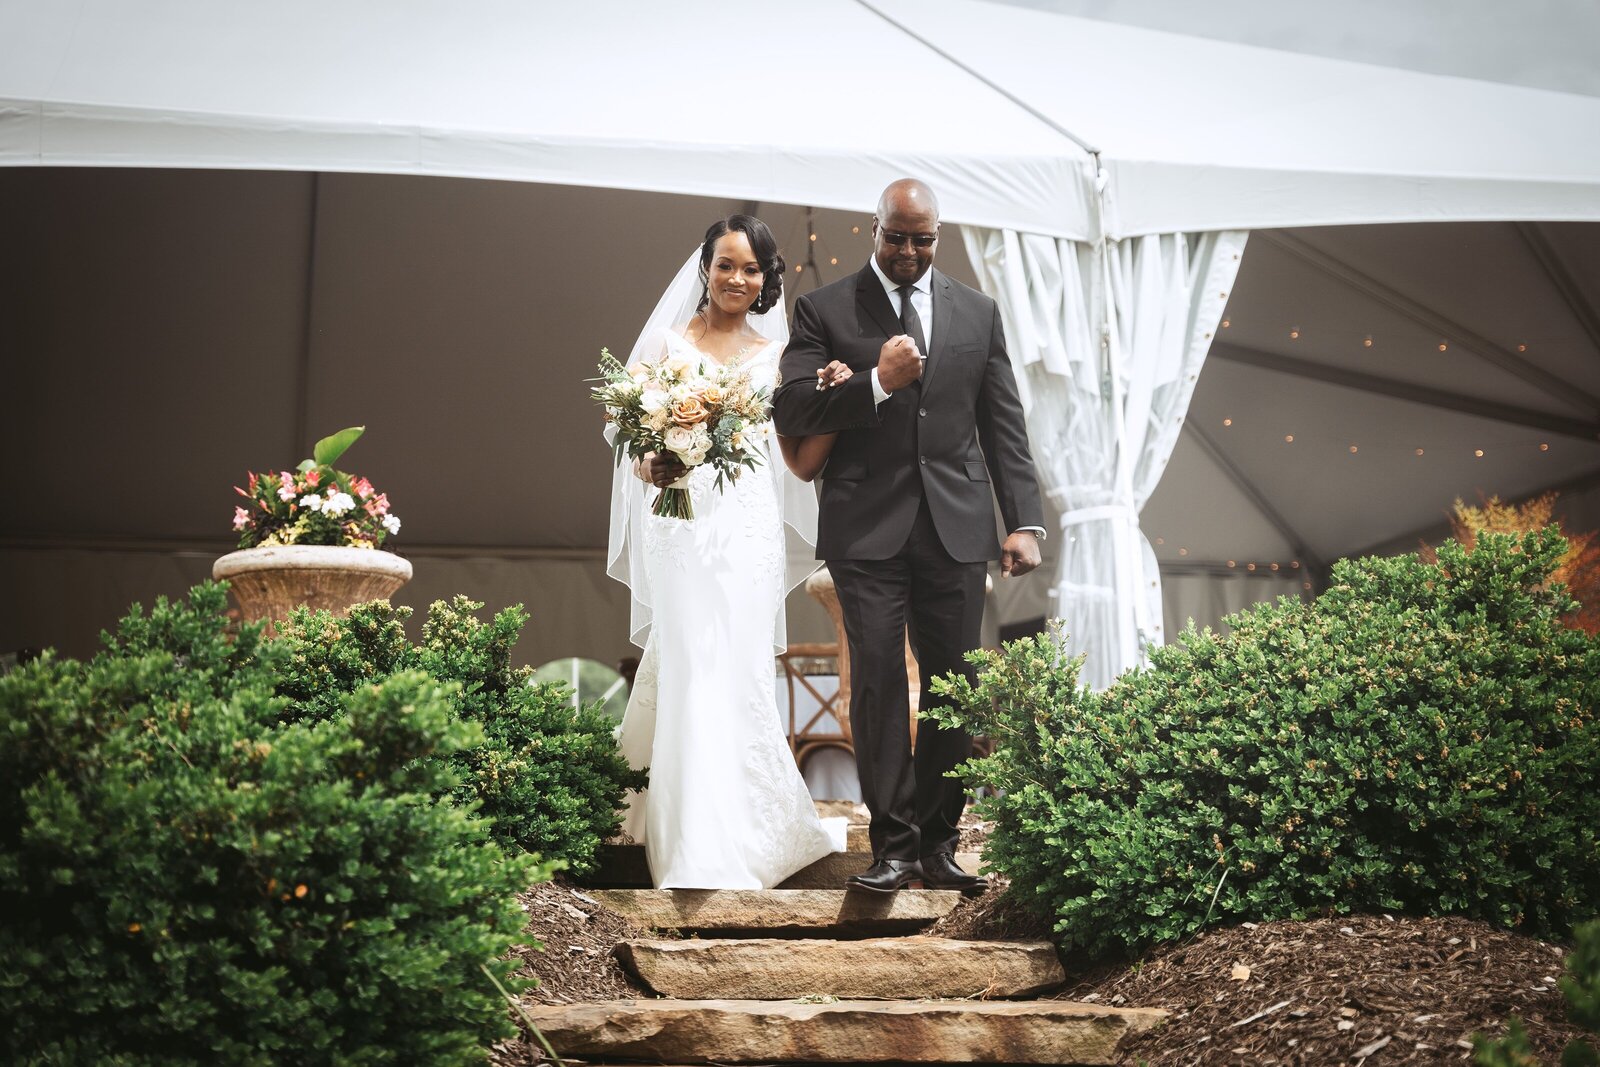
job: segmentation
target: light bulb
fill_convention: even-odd
[[[1481,449],[1476,449],[1474,452],[1475,457],[1480,458],[1484,457],[1484,451]]]
[[[1290,339],[1297,339],[1301,336],[1298,327],[1292,327],[1289,333]]]
[[[1550,447],[1548,443],[1541,443],[1538,449],[1542,452],[1548,452]]]
[[[809,240],[813,242],[817,241],[817,234],[811,233],[809,236]]]
[[[1420,457],[1424,455],[1424,449],[1420,448],[1415,449],[1415,454]]]
[[[1230,327],[1231,323],[1229,319],[1223,318],[1220,324],[1221,328],[1225,329]]]
[[[1232,560],[1228,560],[1226,565],[1230,568],[1236,568],[1236,561]]]
[[[1358,451],[1358,446],[1353,444],[1349,446],[1349,452],[1352,454],[1356,454]]]
[[[1223,423],[1224,427],[1231,427],[1232,423],[1232,418],[1224,418]]]
[[[1180,547],[1179,552],[1179,556],[1187,556],[1189,551],[1186,547]]]
[[[1286,435],[1284,439],[1286,443],[1293,443],[1295,439],[1294,435],[1290,434]]]
[[[852,226],[851,231],[852,234],[860,234],[860,226]]]
[[[1438,345],[1438,351],[1443,352],[1447,351],[1448,346],[1446,342],[1441,341]]]
[[[1369,348],[1373,346],[1373,339],[1371,335],[1366,335],[1363,340],[1363,346]]]
[[[1520,342],[1517,346],[1517,351],[1520,353],[1527,351],[1527,345]]]

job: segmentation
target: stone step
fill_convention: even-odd
[[[524,1008],[555,1049],[564,1056],[619,1058],[682,1063],[860,1063],[864,1062],[1113,1064],[1121,1036],[1157,1025],[1165,1016],[1158,1010],[1115,1008],[1065,1001],[872,1001],[632,1000],[549,1006],[525,999]]]
[[[754,939],[633,940],[620,943],[615,952],[625,968],[659,994],[676,999],[786,999],[822,994],[845,999],[956,997],[1008,998],[1030,996],[1062,983],[1066,977],[1053,946],[1046,942],[968,942],[925,936],[846,941]]]
[[[640,845],[613,845],[600,846],[597,868],[579,881],[583,886],[598,888],[650,888],[652,883],[644,848]],[[777,887],[781,889],[841,889],[846,878],[863,872],[871,865],[870,853],[849,851],[825,856],[793,875]],[[959,853],[955,859],[967,871],[977,873],[982,863],[982,853]]]
[[[643,928],[687,931],[728,936],[744,933],[783,934],[810,936],[862,937],[916,932],[952,912],[962,898],[958,891],[907,890],[891,894],[826,890],[590,890],[592,896],[604,906]]]

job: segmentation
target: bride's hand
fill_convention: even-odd
[[[687,467],[672,454],[650,453],[639,462],[637,469],[642,479],[660,488],[664,488],[687,474]]]
[[[817,371],[818,381],[817,387],[819,391],[839,386],[852,377],[853,373],[848,365],[838,360],[833,360],[825,367]]]

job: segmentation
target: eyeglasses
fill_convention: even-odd
[[[879,229],[879,236],[886,244],[897,247],[902,246],[909,242],[914,248],[923,249],[932,247],[937,239],[937,234],[909,234]]]

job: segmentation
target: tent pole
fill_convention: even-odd
[[[1536,258],[1571,313],[1584,329],[1596,353],[1600,355],[1600,316],[1580,285],[1538,224],[1529,222],[1515,223],[1517,231]]]
[[[1600,422],[1587,421],[1355,371],[1340,367],[1278,354],[1226,342],[1213,343],[1211,358],[1384,396],[1462,414],[1480,417],[1507,424],[1524,426],[1593,443],[1600,438]]]
[[[301,349],[295,370],[293,435],[294,447],[305,447],[309,453],[312,442],[309,429],[309,403],[312,349],[314,328],[314,308],[318,254],[318,226],[322,172],[312,172],[306,241],[306,260]]]

